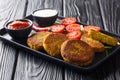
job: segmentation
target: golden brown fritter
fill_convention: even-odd
[[[64,60],[64,61],[72,63],[76,65],[82,66],[86,66],[92,63],[94,56],[94,52],[91,46],[90,46],[86,43],[84,41],[78,40],[68,40],[64,42],[61,47],[61,54]]]
[[[113,37],[100,32],[96,32],[96,31],[91,29],[91,30],[88,31],[88,35],[92,38],[99,41],[108,45],[115,46],[117,45],[118,40]]]
[[[81,40],[87,43],[93,48],[95,52],[103,52],[105,50],[104,45],[100,42],[91,38],[86,34],[83,34],[81,38]]]
[[[61,50],[61,45],[64,41],[68,39],[65,34],[57,33],[52,33],[48,35],[47,35],[45,39],[44,38],[43,46],[46,52],[50,55],[56,57],[60,57],[61,55],[60,48]]]
[[[43,49],[43,41],[46,35],[50,34],[50,32],[46,32],[42,31],[44,32],[37,32],[29,37],[28,36],[27,42],[28,46],[33,49],[38,50]]]

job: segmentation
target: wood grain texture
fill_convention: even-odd
[[[13,77],[14,68],[16,59],[15,55],[16,57],[16,54],[17,56],[16,51],[14,48],[10,47],[11,46],[4,43],[1,41],[0,42],[0,80],[11,80]]]
[[[74,71],[70,69],[62,67],[52,63],[45,61],[47,60],[40,59],[40,58],[29,53],[25,52],[21,50],[16,52],[16,48],[7,45],[1,41],[0,42],[0,80],[119,80],[120,78],[120,65],[119,60],[120,62],[119,56],[120,58],[119,51],[118,54],[101,65],[94,70],[92,72],[83,74],[84,73]],[[45,8],[53,8],[58,10],[60,16],[69,17],[76,17],[78,21],[82,22],[89,25],[94,25],[99,26],[103,29],[107,30],[107,31],[119,34],[120,29],[119,22],[120,5],[120,1],[118,0],[110,0],[112,1],[106,0],[5,0],[7,1],[0,0],[0,28],[4,27],[6,22],[10,21],[11,20],[22,18],[29,15],[35,10]]]
[[[2,42],[0,42],[0,51],[1,49],[0,54],[0,80],[13,80],[15,68],[16,64],[17,56],[16,48],[12,47],[9,45],[9,46]],[[13,20],[23,18],[25,12],[24,11],[25,8],[24,8],[26,4],[26,0],[7,0],[3,1],[5,0],[0,0],[0,29],[4,27],[7,22]]]
[[[112,1],[107,0],[103,1],[105,0],[98,0],[99,2],[100,7],[101,15],[103,21],[104,27],[104,29],[110,32],[116,33],[119,34],[120,32],[120,15],[119,17],[120,11],[120,1],[118,0],[110,0]]]
[[[55,79],[61,80],[63,79],[62,74],[63,73],[61,67],[59,67],[51,63],[47,62],[46,61],[41,59],[38,57],[32,55],[28,53],[22,52],[20,52],[18,59],[16,70],[15,74],[15,78],[13,79],[18,80],[49,80],[47,79],[52,80],[57,80]]]

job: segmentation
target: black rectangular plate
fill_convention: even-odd
[[[4,42],[9,43],[9,44],[18,48],[27,51],[25,52],[29,52],[40,57],[41,58],[49,61],[53,63],[54,62],[56,64],[64,66],[78,71],[81,70],[91,70],[95,68],[103,62],[105,61],[116,53],[117,53],[118,50],[120,50],[120,46],[116,46],[111,48],[107,50],[108,52],[108,54],[104,53],[106,52],[101,53],[97,53],[96,52],[95,57],[92,64],[88,66],[84,67],[77,66],[70,63],[68,63],[64,61],[61,59],[56,58],[48,55],[46,52],[41,50],[42,51],[37,51],[32,49],[28,47],[25,40],[21,41],[23,40],[16,40],[11,38],[7,33],[3,27],[0,31],[0,39]],[[114,37],[118,39],[119,40],[120,40],[120,36],[119,35],[107,32],[108,31],[101,30],[101,32],[102,32],[109,35]],[[27,16],[26,19],[28,19],[33,20],[31,15],[29,16]],[[57,21],[58,20],[59,21],[64,18],[62,17],[58,17]],[[80,23],[81,24],[85,25],[86,24]]]

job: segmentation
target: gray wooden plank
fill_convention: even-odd
[[[0,42],[0,80],[11,80],[13,75],[14,69],[15,64],[14,64],[16,60],[16,57],[14,57],[18,54],[16,54],[16,50],[9,45],[6,44],[1,41]]]
[[[1,41],[0,42],[0,80],[13,80],[15,68],[16,64],[17,56],[16,48],[9,46],[11,45],[6,44]],[[16,0],[18,1],[14,0],[7,0],[3,1],[5,0],[0,0],[0,29],[4,27],[6,23],[7,22],[12,20],[17,19],[23,18],[24,11],[25,7],[24,9],[26,1],[27,0]],[[22,3],[22,7],[21,5],[20,3]]]
[[[30,53],[20,52],[18,59],[17,68],[16,66],[15,76],[14,80],[49,80],[47,79],[52,80],[62,80],[63,77],[62,76],[63,71],[62,71],[61,67],[59,67],[56,65],[48,62],[42,59],[41,59],[38,57],[31,55]]]
[[[120,15],[119,17],[120,11],[120,1],[118,0],[110,0],[112,1],[106,0],[99,0],[100,7],[103,23],[104,25],[104,29],[112,33],[115,33],[119,35],[120,31],[120,24],[119,26],[120,22]],[[112,71],[111,75],[107,79],[113,80],[116,79],[114,80],[119,80],[120,78],[120,62],[119,64],[120,58],[119,59],[120,55],[120,52],[118,51],[116,56],[113,57],[115,58],[111,61],[114,63],[110,64],[115,68],[110,68],[109,71]],[[111,79],[110,78],[111,76]]]
[[[25,51],[20,51],[19,55],[18,56],[18,60],[15,73],[14,78],[14,80],[62,80],[63,78],[63,71],[62,67],[60,67],[45,60],[38,58],[40,57],[35,56],[30,53],[24,52]],[[53,8],[58,10],[59,11],[59,15],[62,15],[62,0],[36,0],[37,1],[33,0],[28,0],[27,5],[26,12],[26,16],[31,14],[34,10],[45,8]]]
[[[100,5],[101,14],[102,16],[101,15],[104,25],[104,29],[110,32],[119,34],[120,32],[120,15],[119,17],[120,11],[120,1],[118,0],[110,0],[112,1],[107,0],[103,1],[105,0],[98,0]]]

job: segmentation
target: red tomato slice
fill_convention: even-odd
[[[64,32],[65,26],[60,24],[56,24],[56,25],[51,26],[51,31],[56,33],[60,33]]]
[[[70,39],[75,39],[79,40],[80,39],[82,34],[81,33],[80,31],[75,31],[68,33],[66,36]]]
[[[90,26],[92,25],[88,26],[85,26],[84,29],[85,33],[88,33],[89,30],[92,29],[98,32],[100,31],[100,27],[94,26]]]
[[[69,32],[76,31],[80,31],[80,24],[68,24],[70,25],[66,26],[66,31]]]
[[[76,23],[77,19],[76,21],[76,18],[75,18],[69,17],[71,18],[65,18],[61,20],[63,21],[61,21],[63,25],[67,26],[67,25],[71,24]]]

